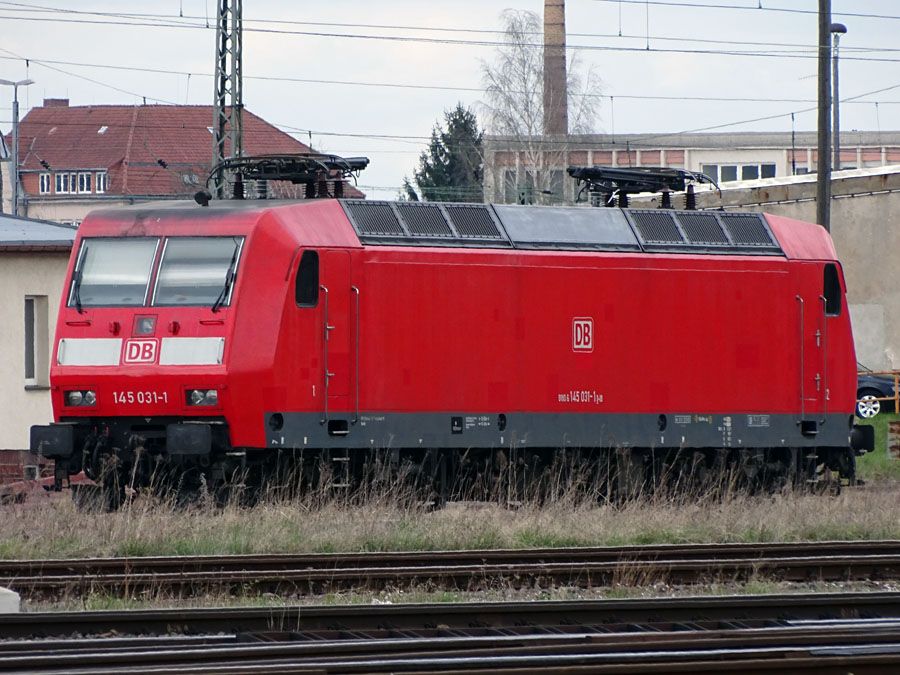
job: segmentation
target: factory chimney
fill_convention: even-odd
[[[565,9],[565,0],[544,0],[544,51],[543,74],[544,134],[549,135],[566,135],[568,131],[567,96]]]

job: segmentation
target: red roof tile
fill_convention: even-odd
[[[107,194],[147,195],[191,195],[206,181],[212,158],[213,106],[151,105],[128,106],[120,105],[77,106],[51,104],[31,109],[19,123],[21,171],[44,171],[42,160],[54,170],[108,170],[110,182]],[[243,150],[245,155],[278,154],[309,152],[309,147],[245,109],[243,113]],[[348,186],[348,196],[361,194]],[[161,166],[157,160],[165,161],[167,168]]]

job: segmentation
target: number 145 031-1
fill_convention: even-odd
[[[115,404],[149,404],[168,403],[167,392],[147,391],[115,391],[113,394],[113,400]]]

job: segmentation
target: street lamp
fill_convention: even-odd
[[[833,119],[833,170],[838,171],[841,169],[841,159],[839,109],[840,106],[838,74],[839,68],[839,48],[840,36],[847,33],[847,29],[845,25],[840,23],[830,23],[830,31],[832,38],[832,85],[833,93],[832,97]]]
[[[19,116],[17,92],[19,86],[28,86],[35,82],[30,79],[15,81],[0,79],[0,85],[12,86],[14,90],[12,126],[12,185],[13,189],[12,200],[12,209],[13,215],[18,216],[19,212],[18,206],[20,189],[19,174],[18,147],[18,128]]]

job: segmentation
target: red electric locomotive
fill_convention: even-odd
[[[32,427],[31,447],[56,460],[58,483],[82,470],[121,497],[125,485],[148,486],[163,469],[179,474],[182,484],[221,485],[238,469],[258,482],[285,461],[339,464],[348,483],[368,459],[410,463],[437,475],[445,497],[448,483],[474,461],[546,470],[560,454],[588,458],[612,469],[610,483],[627,496],[664,465],[707,471],[725,460],[749,477],[764,473],[810,480],[824,467],[852,481],[855,452],[871,448],[871,429],[853,428],[856,364],[843,276],[828,234],[816,225],[774,216],[746,213],[387,202],[342,199],[256,200],[156,203],[93,212],[78,229],[57,326],[50,378],[55,424]]]

